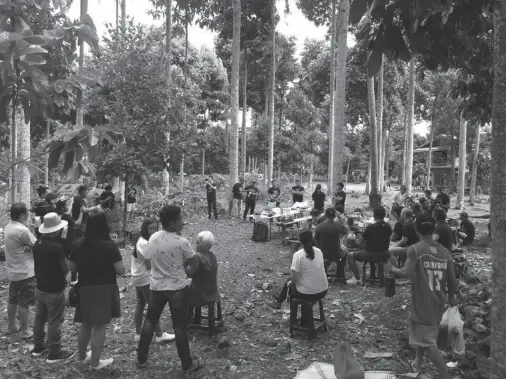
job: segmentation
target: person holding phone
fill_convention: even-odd
[[[217,188],[215,184],[214,183],[213,178],[210,174],[209,177],[205,179],[205,186],[207,194],[208,212],[208,218],[211,219],[211,211],[213,210],[216,221],[218,218],[216,202],[216,192]]]

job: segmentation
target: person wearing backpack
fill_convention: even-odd
[[[134,342],[140,342],[143,317],[144,310],[149,301],[150,289],[150,281],[151,265],[149,260],[144,257],[144,253],[147,247],[150,236],[158,231],[158,222],[153,218],[147,218],[142,223],[140,232],[140,236],[136,243],[132,253],[131,264],[131,275],[132,283],[135,287],[136,291],[136,309],[134,317],[136,333],[135,334]],[[155,337],[155,342],[160,343],[175,340],[175,334],[163,333],[158,322],[154,327]]]

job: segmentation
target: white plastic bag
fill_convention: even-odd
[[[441,326],[440,333],[447,333],[447,340],[446,345],[454,352],[458,354],[465,354],[464,327],[464,323],[459,312],[458,307],[454,306],[455,307],[449,307],[444,314],[440,326]]]

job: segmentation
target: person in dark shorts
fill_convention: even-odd
[[[362,236],[366,244],[364,251],[350,252],[348,255],[348,262],[350,270],[354,275],[355,279],[347,280],[348,284],[355,284],[360,282],[360,275],[355,261],[363,262],[378,263],[386,262],[389,257],[389,248],[390,238],[392,231],[391,225],[384,221],[386,215],[386,211],[384,207],[381,206],[374,209],[373,214],[375,223],[366,227]]]
[[[278,207],[280,206],[280,202],[281,192],[280,188],[277,186],[277,182],[276,180],[272,180],[271,185],[272,186],[268,189],[269,203],[275,203],[275,206]]]
[[[318,184],[315,189],[315,190],[312,195],[313,205],[313,209],[319,209],[317,210],[323,211],[324,209],[326,196],[324,192],[321,189],[321,184]]]
[[[453,230],[448,224],[446,220],[447,215],[443,209],[436,209],[433,213],[433,217],[435,221],[435,229],[433,238],[435,242],[438,242],[451,252],[453,247]]]
[[[49,345],[49,352],[46,362],[51,364],[61,362],[73,357],[76,353],[62,349],[61,342],[61,331],[65,316],[65,310],[66,300],[65,296],[66,278],[68,271],[67,257],[63,248],[59,241],[61,230],[68,225],[66,221],[62,221],[57,213],[51,212],[44,216],[43,223],[39,228],[40,237],[33,247],[33,254],[35,266],[35,276],[37,281],[36,294],[37,305],[34,321],[34,347],[31,352],[32,356],[39,357],[47,351],[45,344],[45,326],[47,322],[47,338]]]
[[[467,212],[462,212],[460,215],[460,219],[461,221],[459,229],[457,232],[457,236],[460,241],[461,245],[466,246],[471,245],[474,241],[476,230],[475,226],[469,219]]]
[[[256,185],[256,180],[253,180],[251,184],[245,188],[246,193],[245,200],[245,208],[243,218],[244,222],[246,219],[248,212],[252,215],[253,215],[255,211],[256,201],[259,194],[259,191]]]
[[[36,283],[32,248],[36,241],[36,237],[31,232],[26,225],[28,218],[28,211],[25,203],[16,203],[11,206],[10,213],[11,221],[4,227],[4,237],[7,277],[9,281],[9,293],[7,313],[8,319],[8,333],[14,333],[18,331],[16,324],[16,313],[18,314],[20,325],[21,339],[29,339],[34,335],[28,326],[29,314],[29,306],[35,304],[35,291]]]
[[[392,258],[385,268],[397,276],[411,278],[412,297],[411,306],[411,323],[409,337],[409,343],[416,351],[416,360],[411,364],[414,371],[420,373],[422,361],[426,352],[439,373],[439,379],[451,379],[442,354],[437,347],[439,327],[445,308],[447,296],[449,305],[454,306],[458,303],[454,295],[458,284],[455,274],[455,267],[450,252],[443,246],[433,241],[433,234],[435,230],[435,224],[431,216],[421,216],[416,221],[416,230],[421,241],[408,248],[407,261],[403,268],[396,268]]]
[[[240,178],[238,183],[235,183],[232,189],[232,197],[230,201],[229,202],[229,217],[232,218],[232,214],[234,206],[238,207],[237,208],[237,217],[239,218],[241,215],[241,205],[243,198],[243,192],[244,179]]]
[[[209,176],[205,181],[205,187],[207,195],[208,211],[208,218],[211,219],[211,214],[212,210],[214,212],[214,216],[217,221],[218,217],[217,208],[216,200],[217,202],[216,195],[217,186],[214,183],[213,178],[210,174]]]
[[[84,238],[80,246],[71,253],[69,265],[72,272],[77,272],[79,279],[79,302],[76,307],[74,322],[81,323],[78,335],[79,358],[83,364],[89,361],[91,370],[100,370],[113,363],[113,358],[101,359],[102,352],[105,342],[107,326],[113,318],[121,317],[119,291],[117,283],[117,276],[125,274],[125,267],[123,263],[121,253],[114,241],[110,238],[108,225],[105,213],[99,212],[89,216]],[[86,351],[91,339],[91,354]]]

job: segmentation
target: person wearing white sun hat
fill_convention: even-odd
[[[41,235],[33,247],[35,277],[37,282],[36,291],[36,312],[34,322],[34,347],[31,353],[33,357],[39,357],[45,353],[47,349],[44,344],[45,334],[45,323],[49,324],[47,329],[49,348],[49,352],[46,363],[55,363],[64,361],[74,356],[75,352],[66,351],[61,348],[61,329],[64,319],[66,299],[64,292],[66,285],[66,276],[69,270],[65,252],[61,244],[57,240],[62,230],[68,226],[67,221],[63,221],[57,213],[51,212],[44,216],[43,223],[38,230]]]

